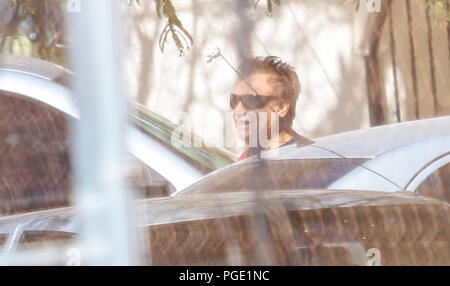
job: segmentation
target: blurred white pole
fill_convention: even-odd
[[[71,13],[68,28],[72,36],[71,62],[76,75],[75,91],[79,104],[81,121],[76,123],[74,143],[75,191],[75,203],[79,210],[81,229],[80,240],[81,265],[127,265],[139,263],[135,260],[136,231],[130,211],[133,201],[132,195],[123,182],[125,146],[124,136],[127,123],[127,105],[126,96],[123,89],[120,69],[121,29],[118,1],[104,0],[81,0],[79,12]]]

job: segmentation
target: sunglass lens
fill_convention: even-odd
[[[260,109],[264,107],[266,103],[265,99],[262,96],[246,95],[243,101],[244,102],[244,106],[248,109]]]
[[[239,102],[240,101],[241,101],[244,107],[249,110],[260,109],[264,107],[266,105],[267,101],[265,97],[261,96],[247,95],[243,95],[239,96],[231,93],[230,98],[230,106],[233,110],[234,109],[238,106]]]
[[[231,94],[230,97],[230,105],[231,109],[235,109],[237,106],[239,102],[239,99],[237,95]]]

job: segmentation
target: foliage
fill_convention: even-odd
[[[190,47],[193,43],[193,39],[189,32],[184,28],[182,23],[179,19],[173,4],[172,4],[171,0],[154,0],[156,4],[156,12],[160,18],[163,16],[167,18],[167,23],[164,28],[160,36],[159,42],[159,46],[162,52],[163,52],[168,39],[169,34],[170,34],[180,52],[180,56],[184,54],[185,49]],[[273,13],[273,4],[280,5],[280,0],[266,0],[267,6],[267,14],[270,18]],[[253,0],[254,7],[256,7],[261,0]],[[140,4],[141,0],[137,0],[137,3]]]
[[[446,22],[450,22],[450,12],[448,8],[449,2],[449,0],[422,0],[426,6],[428,11],[430,14],[432,19],[436,22],[441,22],[445,23]],[[355,10],[359,10],[361,4],[361,0],[341,0],[341,3],[345,3],[351,1],[353,2],[353,7],[354,5]],[[366,0],[366,2],[372,1],[370,0]],[[411,0],[407,0],[405,1],[409,1]]]
[[[193,44],[193,39],[189,32],[184,28],[182,23],[177,16],[176,11],[173,5],[170,0],[155,0],[156,6],[156,10],[159,17],[163,15],[167,18],[167,23],[164,28],[160,36],[159,43],[160,48],[163,53],[164,49],[168,36],[170,33],[180,53],[180,56],[184,54],[185,46],[189,48],[189,46]]]
[[[184,27],[177,14],[177,12],[171,0],[151,0],[155,2],[155,7],[157,14],[160,18],[165,18],[167,21],[161,33],[159,41],[159,47],[163,53],[170,37],[174,41],[179,51],[180,56],[184,54],[185,50],[190,48],[194,42],[192,36]],[[49,20],[51,16],[58,15],[62,18],[64,0],[9,0],[11,6],[19,12],[22,18],[31,18],[34,25],[37,21],[42,24],[42,19]],[[62,22],[57,25],[54,25],[41,36],[39,42],[31,45],[41,45],[36,49],[31,48],[30,50],[36,50],[37,56],[44,59],[51,59],[58,50],[55,45],[62,40],[64,32]],[[270,17],[273,13],[273,5],[280,5],[281,0],[266,0],[267,10],[267,15]],[[14,22],[9,29],[12,33],[17,32],[20,23]],[[0,47],[3,51],[3,44],[11,42],[11,37],[6,41],[6,34]],[[254,8],[261,0],[253,0]],[[134,0],[139,6],[144,0]],[[21,39],[22,43],[27,39]]]
[[[14,14],[16,18],[31,19],[31,25],[35,26],[28,36],[19,31],[20,21],[11,21],[6,33],[0,36],[0,50],[4,50],[5,43],[15,43],[14,38],[19,34],[28,38],[32,43],[33,47],[27,50],[34,51],[39,58],[53,60],[62,61],[61,56],[64,52],[61,47],[65,45],[63,20],[63,0],[9,0],[10,4],[15,10]],[[165,18],[166,22],[159,37],[159,47],[163,53],[169,38],[173,40],[179,52],[180,56],[195,43],[191,35],[184,27],[171,0],[133,0],[139,5],[144,1],[154,1],[157,14],[160,18]],[[449,0],[423,0],[431,16],[434,21],[442,21],[446,23],[450,22],[450,15],[447,6]],[[260,2],[265,2],[267,16],[272,17],[274,9],[274,5],[281,6],[281,0],[252,0],[254,9],[258,6]],[[352,2],[355,9],[359,9],[363,0],[340,0],[341,3]],[[28,39],[20,39],[21,46]],[[36,40],[29,36],[37,34]],[[131,6],[131,0],[128,1]]]
[[[450,22],[450,12],[448,8],[449,2],[449,0],[423,0],[431,16],[435,21],[442,22]]]
[[[266,13],[268,17],[272,17],[273,15],[273,6],[274,4],[280,6],[280,4],[281,0],[266,0],[266,4],[267,8]],[[256,7],[260,1],[261,0],[253,0],[253,5],[255,9]]]
[[[12,7],[17,8],[17,5],[19,1],[20,3],[18,4],[21,4],[23,8],[22,11],[22,16],[25,16],[26,13],[30,13],[35,14],[36,10],[31,0],[10,0],[11,4]]]
[[[64,4],[62,0],[9,0],[9,4],[4,2],[0,6],[2,8],[6,7],[8,11],[4,11],[8,16],[2,20],[2,27],[0,27],[0,51],[10,53],[34,57],[52,61],[61,64],[65,63],[65,45],[63,17],[62,9]]]

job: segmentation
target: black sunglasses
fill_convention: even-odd
[[[239,102],[242,102],[243,106],[247,109],[249,110],[260,109],[264,107],[268,104],[268,102],[277,97],[275,96],[263,96],[256,94],[246,94],[242,95],[230,94],[230,106],[233,110],[238,106]]]

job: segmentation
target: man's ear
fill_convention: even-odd
[[[287,114],[289,110],[290,106],[290,105],[287,101],[283,101],[279,104],[279,108],[278,113],[279,117],[284,118]]]

